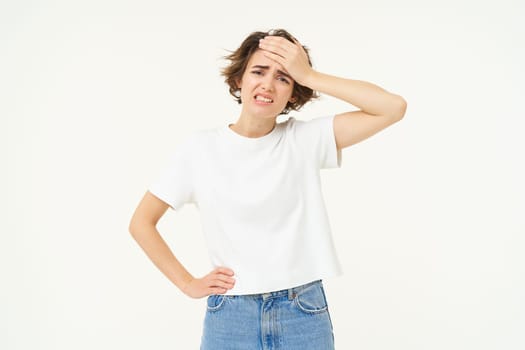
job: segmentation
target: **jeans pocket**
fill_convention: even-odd
[[[327,311],[328,307],[325,295],[320,284],[317,283],[297,292],[294,301],[298,308],[305,313],[310,314],[325,312]]]
[[[207,311],[214,312],[219,311],[224,305],[226,297],[225,295],[221,295],[213,294],[208,296],[207,301]]]

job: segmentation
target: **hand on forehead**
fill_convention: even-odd
[[[273,52],[272,47],[276,51],[282,50],[287,51],[288,51],[294,48],[298,43],[296,40],[295,43],[290,42],[289,40],[283,37],[277,36],[267,36],[262,39],[259,40],[261,48],[261,43],[268,50]],[[279,52],[274,52],[277,53]]]
[[[304,48],[295,38],[293,43],[286,38],[278,36],[267,36],[259,40],[259,47],[264,55],[275,62],[282,65],[282,70],[287,72],[292,78],[300,84],[306,80],[312,71],[308,56]]]
[[[275,61],[268,57],[264,54],[265,49],[261,48],[253,53],[252,57],[250,58],[249,67],[258,66],[262,66],[268,68],[275,66],[276,69],[283,72],[287,73],[286,69],[285,69],[281,63]]]

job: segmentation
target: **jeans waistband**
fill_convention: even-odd
[[[288,296],[289,301],[290,300],[294,299],[299,292],[315,284],[321,283],[321,280],[317,280],[303,285],[283,290],[264,293],[252,295],[254,296],[258,296],[262,297],[263,300],[284,296]]]

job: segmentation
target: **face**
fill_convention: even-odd
[[[280,64],[264,56],[263,51],[257,50],[250,58],[241,81],[237,84],[241,90],[241,98],[243,106],[243,113],[247,113],[253,116],[266,117],[273,118],[280,114],[285,107],[289,100],[293,102],[292,94],[294,85],[293,80]]]

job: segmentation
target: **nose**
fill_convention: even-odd
[[[272,76],[270,74],[266,74],[261,83],[261,87],[266,91],[273,91],[273,85],[274,81]]]

